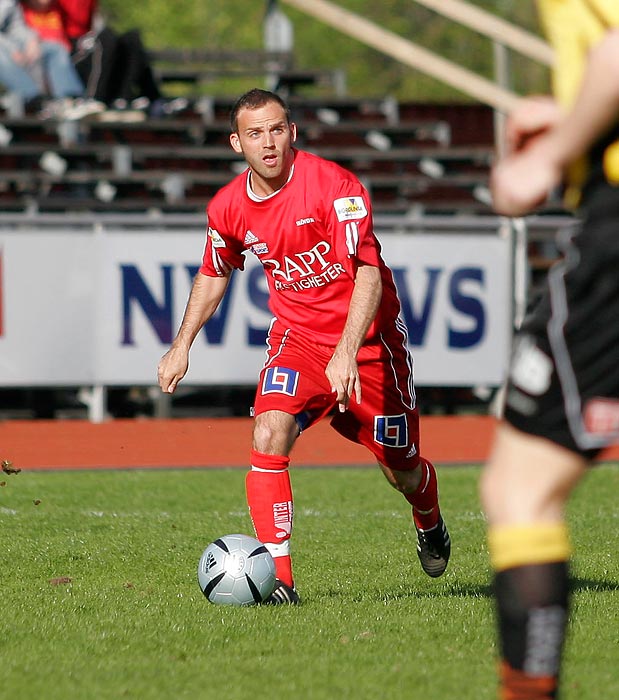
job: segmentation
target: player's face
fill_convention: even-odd
[[[288,122],[282,106],[275,102],[270,102],[262,107],[255,109],[242,109],[237,116],[238,131],[230,135],[230,142],[236,153],[242,153],[252,172],[252,188],[256,194],[264,196],[270,194],[283,186],[287,181],[294,158],[292,144],[296,138],[296,125]]]

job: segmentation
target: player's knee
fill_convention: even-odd
[[[288,454],[298,434],[298,427],[293,416],[279,411],[268,411],[257,416],[255,421],[253,435],[253,449],[266,454]]]
[[[381,464],[382,470],[390,485],[402,494],[411,494],[415,492],[419,486],[421,478],[421,472],[419,465],[413,469],[407,470],[406,471],[393,469]]]

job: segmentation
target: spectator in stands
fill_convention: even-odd
[[[156,112],[161,102],[161,95],[138,29],[119,34],[107,25],[98,10],[97,0],[57,0],[67,35],[72,47],[74,63],[85,85],[89,96],[114,108],[123,109],[131,107],[149,108],[151,112]]]
[[[0,0],[0,81],[8,91],[17,95],[28,105],[37,105],[43,96],[48,95],[56,98],[77,97],[83,94],[84,87],[72,65],[67,48],[60,43],[43,38],[26,23],[22,9],[17,0]]]

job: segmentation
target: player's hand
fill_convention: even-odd
[[[160,387],[164,393],[173,393],[179,383],[185,375],[188,369],[189,364],[188,351],[183,348],[173,347],[160,359],[157,371],[158,381]]]
[[[354,396],[357,403],[361,403],[361,384],[356,359],[336,350],[325,370],[325,374],[331,385],[332,392],[336,393],[336,398],[340,413],[347,410],[350,399]]]
[[[500,161],[493,168],[490,180],[490,188],[492,193],[493,207],[497,213],[509,216],[522,216],[543,203],[549,196],[554,188],[559,185],[562,179],[562,170],[553,159],[551,149],[545,147],[545,139],[542,137],[531,142],[527,148]]]
[[[541,135],[557,125],[562,117],[562,112],[560,106],[553,97],[542,95],[526,97],[520,100],[509,116],[506,123],[506,143],[508,153],[513,153],[521,150],[527,146],[531,140]]]

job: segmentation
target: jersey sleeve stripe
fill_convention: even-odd
[[[224,276],[230,272],[231,266],[221,259],[216,250],[211,246],[211,257],[214,268],[218,275],[219,276]]]
[[[346,242],[347,248],[349,255],[356,255],[357,247],[359,239],[359,235],[358,224],[355,222],[350,222],[346,224]]]

